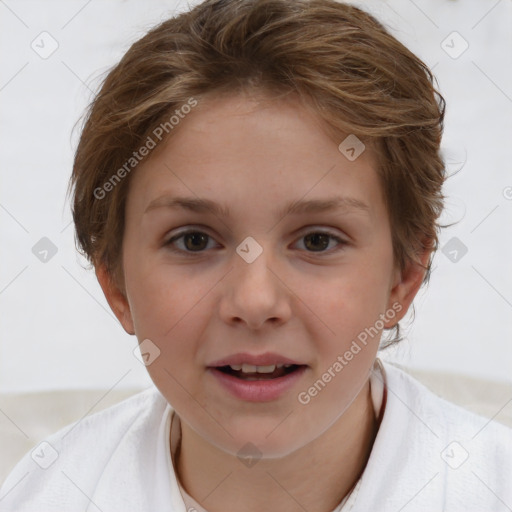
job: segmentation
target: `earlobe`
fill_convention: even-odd
[[[388,307],[397,311],[397,315],[391,320],[386,324],[386,328],[391,328],[405,316],[414,298],[418,292],[423,282],[426,272],[425,268],[429,260],[431,250],[427,250],[420,255],[419,264],[416,262],[409,261],[403,271],[397,269],[394,276],[394,283],[389,298]]]
[[[115,283],[112,277],[104,264],[98,264],[95,269],[96,276],[110,307],[125,330],[129,334],[135,334],[134,326],[130,308],[127,298]]]

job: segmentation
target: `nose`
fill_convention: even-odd
[[[262,253],[250,264],[235,252],[233,260],[234,268],[223,281],[222,295],[219,304],[219,313],[223,321],[231,325],[244,324],[253,331],[264,328],[265,324],[277,325],[285,323],[291,316],[291,298],[293,294],[286,285],[284,276],[279,275],[279,270],[274,260],[267,256],[271,249],[264,248]]]

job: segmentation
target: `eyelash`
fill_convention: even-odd
[[[188,229],[190,230],[183,231],[175,235],[165,242],[164,241],[164,246],[168,248],[172,252],[185,254],[193,256],[196,255],[200,255],[206,251],[206,249],[201,251],[190,251],[182,249],[177,249],[172,246],[173,243],[188,234],[203,234],[207,236],[209,241],[214,238],[204,232],[197,229]],[[331,232],[319,230],[312,230],[301,236],[300,239],[312,234],[321,234],[326,235],[331,239],[335,240],[339,245],[339,247],[333,250],[315,251],[305,251],[311,254],[330,254],[342,250],[344,246],[348,245],[348,242]]]

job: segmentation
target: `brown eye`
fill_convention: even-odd
[[[304,246],[308,252],[332,252],[340,249],[348,243],[339,237],[333,234],[326,232],[322,232],[319,231],[315,232],[311,232],[302,237],[301,240],[304,240]],[[327,250],[331,241],[335,241],[339,247],[335,248],[331,251],[332,250]]]
[[[315,233],[304,236],[305,241],[306,239],[305,246],[309,249],[316,251],[323,251],[329,246],[330,236],[324,233]]]
[[[165,245],[170,247],[172,251],[173,250],[177,252],[203,252],[207,248],[208,242],[211,238],[208,234],[198,231],[188,231],[177,235],[168,240]],[[176,249],[172,246],[179,240],[183,242],[180,247]]]
[[[184,235],[184,242],[187,249],[194,251],[203,249],[206,247],[208,238],[209,238],[207,234],[196,232],[191,232],[193,233],[188,233]]]

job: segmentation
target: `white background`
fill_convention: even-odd
[[[120,59],[126,50],[153,25],[188,6],[169,1],[26,1],[4,0],[0,2],[0,107],[0,222],[2,238],[0,258],[0,392],[80,388],[145,387],[151,383],[145,369],[133,355],[137,338],[126,334],[110,310],[93,272],[75,251],[70,209],[65,196],[78,134],[72,130],[98,86],[103,73]],[[433,69],[448,105],[443,147],[450,173],[462,169],[446,183],[447,204],[442,222],[460,221],[441,235],[441,247],[456,236],[469,250],[456,264],[441,252],[436,255],[430,285],[415,299],[416,315],[407,340],[385,357],[416,368],[447,371],[512,382],[512,149],[512,0],[400,0],[386,1],[364,2],[364,7],[374,13],[391,31]],[[59,44],[57,51],[44,60],[30,46],[46,30]],[[42,237],[49,237],[58,252],[44,264],[31,251]],[[442,47],[443,40],[457,52],[464,43],[453,31],[457,31],[470,46],[459,58],[452,58]]]

